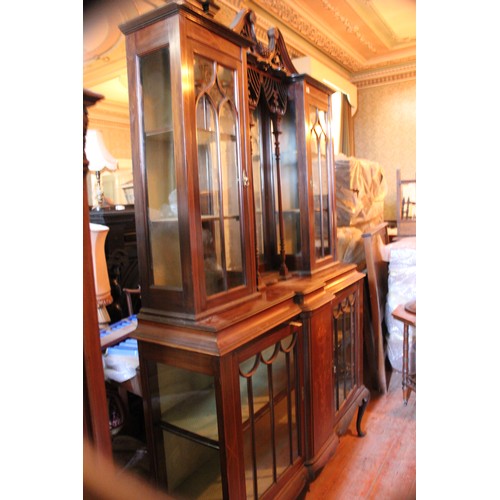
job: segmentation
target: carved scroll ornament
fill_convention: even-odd
[[[248,56],[248,78],[250,107],[256,107],[262,93],[269,109],[272,114],[284,115],[287,107],[287,77],[297,73],[288,52],[283,38],[278,28],[269,28],[268,33],[269,42],[267,46],[257,39],[255,27],[256,21],[256,15],[252,10],[243,9],[238,14],[230,26],[232,30],[245,37],[252,42]]]

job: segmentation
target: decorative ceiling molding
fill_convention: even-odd
[[[380,21],[389,34],[392,41],[396,44],[414,43],[416,41],[416,37],[401,37],[397,35],[387,22],[374,4],[373,0],[365,0],[365,2],[375,15]]]
[[[294,31],[302,36],[308,41],[323,51],[329,56],[352,72],[359,71],[362,67],[362,63],[349,54],[324,33],[311,24],[311,22],[305,18],[303,14],[296,11],[284,0],[254,0],[256,4],[271,11],[280,21]]]
[[[381,69],[358,75],[352,78],[351,81],[355,84],[358,89],[371,87],[393,83],[408,80],[412,80],[416,79],[416,64],[409,64],[396,68]]]
[[[390,83],[400,79],[415,78],[416,55],[415,38],[414,0],[215,0],[220,7],[214,19],[228,28],[242,9],[250,9],[256,12],[255,32],[257,39],[265,45],[269,42],[269,29],[278,28],[283,35],[289,55],[293,59],[312,57],[344,79],[353,82],[358,87]],[[84,5],[84,35],[83,39],[84,89],[100,88],[109,101],[128,103],[128,92],[124,98],[121,80],[126,81],[126,58],[124,37],[118,27],[120,23],[164,5],[166,0],[100,0]],[[413,64],[413,70],[400,70]]]
[[[353,33],[361,43],[367,47],[372,53],[377,53],[376,47],[363,36],[358,25],[350,23],[352,22],[341,14],[340,11],[327,0],[320,0],[324,8],[330,12],[332,12],[335,18],[342,24],[343,24],[347,33]]]

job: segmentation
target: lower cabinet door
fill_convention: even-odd
[[[241,399],[241,414],[244,443],[244,459],[246,494],[246,499],[256,499],[264,496],[272,498],[293,479],[292,475],[303,472],[303,437],[302,370],[300,361],[302,348],[301,339],[302,332],[300,323],[293,323],[277,329],[255,344],[243,349],[238,353],[239,367],[239,380]]]

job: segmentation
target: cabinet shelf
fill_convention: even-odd
[[[217,135],[215,131],[197,128],[197,132],[198,144],[201,145],[207,145],[211,143],[215,143],[217,139]],[[220,132],[218,136],[221,142],[231,142],[236,143],[237,139],[236,135],[224,133]]]
[[[209,388],[202,390],[194,391],[189,395],[162,413],[161,423],[170,430],[177,429],[183,436],[189,439],[196,439],[208,445],[212,445],[219,441],[213,388]]]
[[[178,217],[163,217],[159,218],[151,218],[150,221],[152,223],[178,223]]]
[[[216,450],[220,450],[219,442],[187,430],[164,421],[161,421],[160,426],[162,429],[175,435],[183,437],[189,440]]]
[[[148,138],[152,138],[152,139],[156,138],[160,139],[162,135],[166,135],[173,134],[173,128],[169,127],[163,127],[165,128],[154,129],[149,131],[145,131],[145,136]]]
[[[201,215],[201,220],[204,221],[219,221],[221,217],[218,215]],[[239,220],[240,216],[238,215],[225,215],[221,218],[224,220]]]

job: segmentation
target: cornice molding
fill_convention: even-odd
[[[372,71],[356,75],[351,80],[353,84],[355,84],[358,89],[390,84],[397,82],[416,79],[416,63],[412,64],[408,64],[395,68],[390,68]]]
[[[307,40],[350,71],[354,72],[360,70],[362,66],[361,62],[354,58],[338,45],[333,42],[328,36],[314,26],[299,13],[282,0],[255,0],[254,3],[269,11],[284,24]],[[288,39],[286,43],[290,46]],[[293,54],[292,57],[298,57]]]
[[[349,33],[353,33],[360,42],[369,49],[372,53],[376,54],[377,50],[375,46],[365,38],[366,37],[362,34],[358,25],[352,23],[348,18],[341,14],[339,10],[327,0],[320,0],[324,8],[329,11],[333,13],[334,17],[344,26],[345,30]]]

